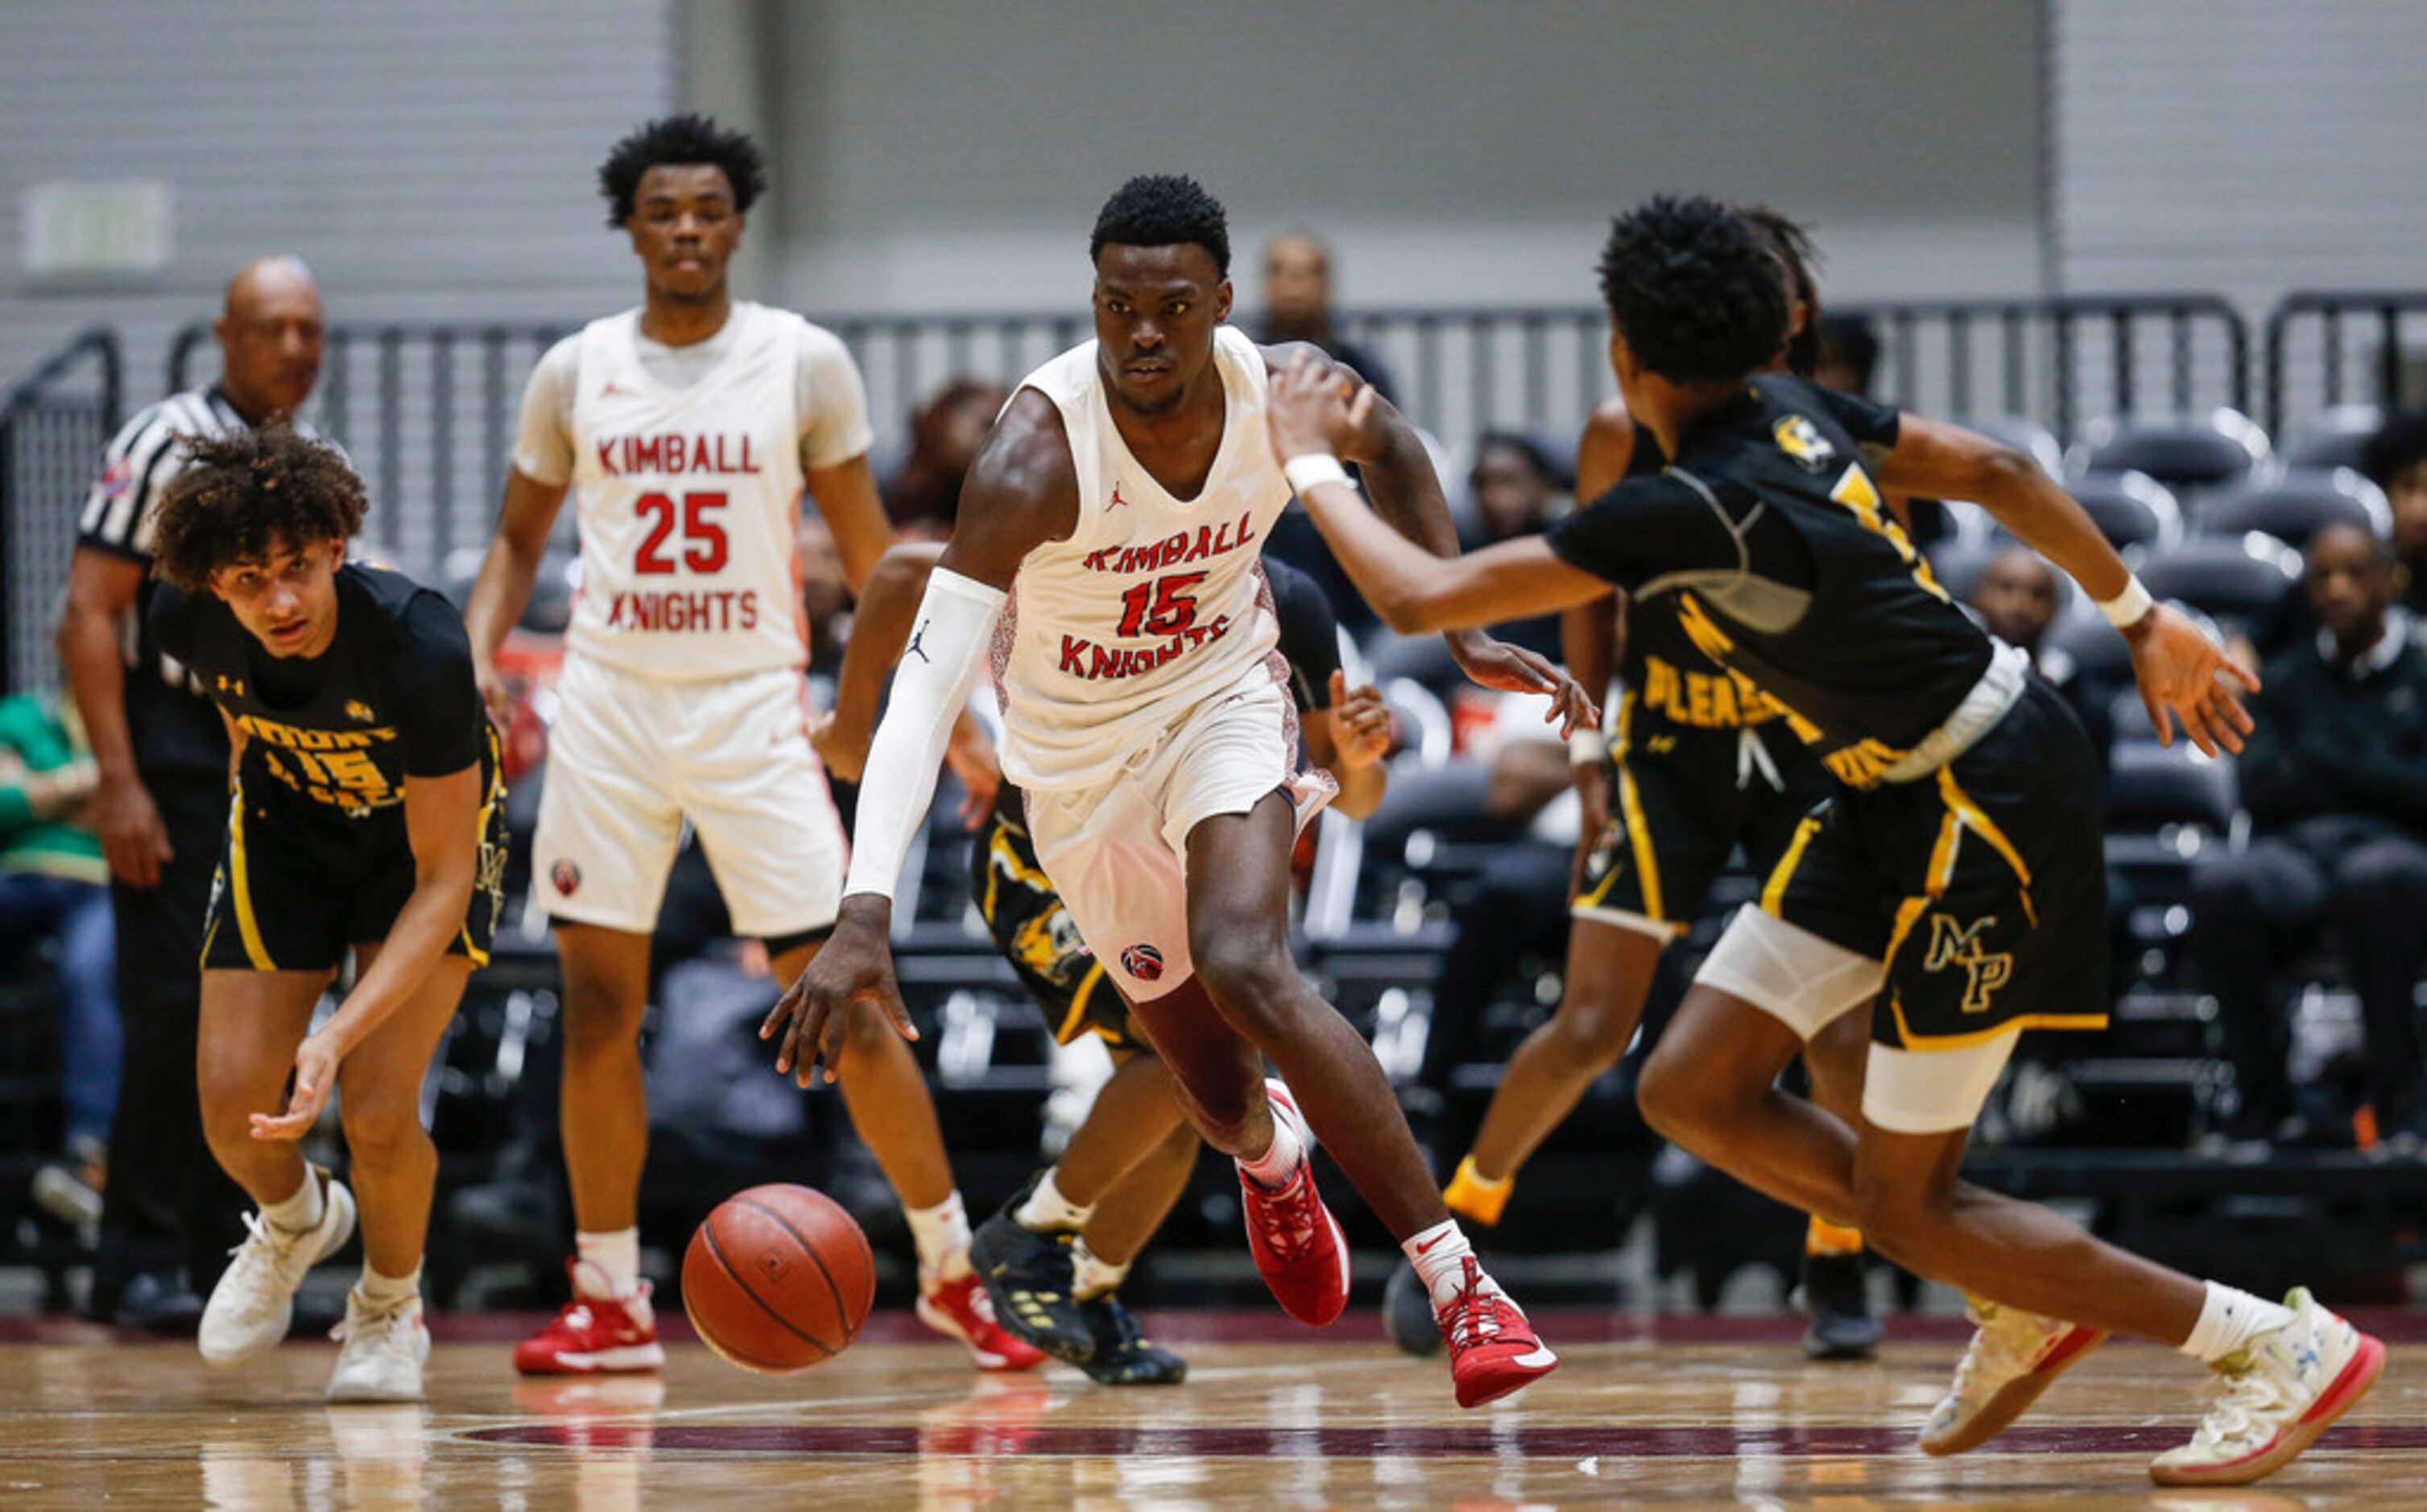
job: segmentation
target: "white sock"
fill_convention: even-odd
[[[955,1280],[968,1270],[967,1253],[971,1236],[961,1195],[955,1189],[940,1203],[923,1210],[904,1206],[922,1273],[945,1280]]]
[[[1093,1205],[1081,1205],[1072,1201],[1061,1192],[1056,1183],[1057,1167],[1051,1167],[1045,1172],[1033,1191],[1013,1214],[1015,1221],[1024,1227],[1034,1231],[1069,1230],[1083,1227],[1093,1211]]]
[[[639,1287],[639,1229],[635,1227],[606,1232],[576,1232],[578,1256],[584,1265],[576,1269],[576,1293],[610,1300],[629,1297]],[[605,1291],[594,1290],[603,1282]]]
[[[261,1214],[264,1221],[290,1234],[307,1233],[319,1226],[325,1212],[325,1190],[318,1168],[306,1162],[302,1182],[296,1192],[278,1203],[264,1205]]]
[[[2212,1280],[2206,1282],[2206,1297],[2201,1313],[2189,1339],[2180,1346],[2180,1352],[2211,1365],[2243,1348],[2255,1336],[2289,1324],[2293,1315],[2288,1308]]]
[[[391,1308],[400,1306],[417,1298],[422,1268],[418,1264],[404,1277],[390,1277],[380,1274],[366,1260],[355,1291],[367,1309],[376,1312],[384,1311]]]
[[[1073,1244],[1074,1293],[1080,1301],[1091,1300],[1116,1290],[1131,1270],[1130,1262],[1116,1264],[1103,1260],[1092,1252],[1083,1238]]]
[[[1402,1248],[1429,1293],[1436,1309],[1447,1304],[1457,1293],[1464,1282],[1463,1261],[1474,1253],[1456,1219],[1452,1218],[1421,1231],[1403,1242]]]
[[[1305,1149],[1293,1123],[1276,1112],[1272,1119],[1273,1140],[1263,1155],[1254,1160],[1239,1159],[1235,1162],[1242,1173],[1267,1190],[1277,1190],[1288,1184],[1305,1160]]]

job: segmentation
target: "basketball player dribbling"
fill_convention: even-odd
[[[494,656],[523,607],[567,488],[576,495],[582,564],[534,845],[535,885],[554,924],[564,981],[562,1128],[578,1228],[572,1299],[550,1325],[517,1349],[516,1368],[531,1374],[655,1370],[664,1359],[639,1265],[638,1198],[648,1132],[639,1045],[654,927],[685,819],[693,826],[740,934],[762,937],[785,981],[799,973],[832,924],[847,847],[806,728],[806,629],[794,560],[796,513],[805,486],[832,533],[853,586],[861,584],[891,538],[865,456],[871,440],[861,379],[839,339],[794,315],[731,299],[725,270],[766,175],[757,144],[695,115],[647,123],[617,144],[600,172],[601,188],[645,269],[644,305],[595,322],[546,353],[530,379],[499,526],[465,613],[483,691],[501,705]],[[1044,1357],[1002,1330],[967,1260],[969,1227],[918,1062],[871,1007],[849,1015],[857,1054],[842,1090],[855,1127],[902,1199],[920,1256],[920,1317],[967,1344],[982,1369],[1030,1368]]]
[[[1657,198],[1616,221],[1602,261],[1613,364],[1629,411],[1671,461],[1662,475],[1625,481],[1539,537],[1445,561],[1410,550],[1344,485],[1318,483],[1301,493],[1344,567],[1396,629],[1485,623],[1592,601],[1612,581],[1640,594],[1674,595],[1695,643],[1779,700],[1847,789],[1807,818],[1754,906],[1737,912],[1645,1069],[1637,1096],[1655,1130],[1771,1196],[1860,1228],[1891,1260],[1969,1293],[1979,1331],[1919,1437],[1926,1452],[1953,1455],[1990,1440],[2110,1332],[2166,1341],[2214,1370],[2220,1392],[2191,1439],[2151,1464],[2161,1485],[2241,1485],[2287,1465],[2373,1387],[2385,1347],[2297,1288],[2280,1304],[2162,1267],[2096,1239],[2048,1210],[1963,1183],[1959,1173],[1970,1129],[2025,1027],[2092,1029],[2105,1024],[2105,896],[2098,776],[2093,750],[2061,698],[1958,610],[1885,509],[1881,487],[1978,501],[2081,583],[2126,637],[2147,711],[2169,742],[2176,722],[2202,751],[2239,750],[2252,723],[2238,696],[2257,681],[2181,614],[2155,603],[2086,514],[2028,459],[1977,435],[1760,370],[1784,342],[1788,314],[1772,254],[1751,225],[1715,201]],[[1277,378],[1269,409],[1277,455],[1324,458],[1369,445],[1371,397],[1345,398],[1332,374],[1304,371]],[[1782,1070],[1826,1024],[1874,1003],[1860,1125],[1849,1127],[1775,1084]]]
[[[955,534],[931,578],[869,760],[850,874],[834,937],[766,1021],[781,1071],[847,1070],[864,1050],[842,1034],[843,1014],[861,1000],[881,1002],[907,1034],[887,943],[892,891],[912,828],[923,821],[945,732],[989,655],[1004,707],[1003,775],[1026,790],[1030,838],[1077,927],[1178,1081],[1198,1131],[1238,1162],[1251,1251],[1283,1309],[1311,1325],[1333,1321],[1346,1303],[1349,1260],[1340,1227],[1315,1192],[1309,1157],[1313,1130],[1407,1253],[1434,1294],[1461,1406],[1507,1395],[1556,1365],[1513,1302],[1483,1272],[1444,1208],[1370,1047],[1300,979],[1285,937],[1292,839],[1328,795],[1329,781],[1303,772],[1257,554],[1293,490],[1264,441],[1262,415],[1271,371],[1290,359],[1230,328],[1229,237],[1222,207],[1187,178],[1137,177],[1102,207],[1092,239],[1096,339],[1049,363],[1022,382],[969,474]],[[1358,456],[1377,500],[1401,528],[1447,549],[1455,543],[1437,480],[1411,427],[1391,415],[1378,444]],[[1579,689],[1539,659],[1478,637],[1457,637],[1453,649],[1478,682],[1558,694],[1553,716],[1590,716]],[[1290,1095],[1267,1097],[1267,1056]]]

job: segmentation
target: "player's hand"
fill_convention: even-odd
[[[116,880],[128,886],[148,888],[159,886],[161,867],[175,856],[155,800],[138,777],[131,774],[101,779],[91,798],[91,822]]]
[[[2239,754],[2255,723],[2241,702],[2242,693],[2258,691],[2261,681],[2247,666],[2230,657],[2185,615],[2159,604],[2124,633],[2130,647],[2136,679],[2161,745],[2173,744],[2175,719],[2197,748],[2212,757],[2222,751]]]
[[[250,1135],[258,1141],[299,1141],[316,1123],[335,1082],[341,1052],[326,1030],[305,1037],[296,1052],[293,1076],[293,1089],[284,1114],[256,1113],[250,1115]]]
[[[888,940],[890,901],[872,894],[856,894],[844,899],[835,933],[799,978],[782,996],[760,1026],[759,1038],[778,1040],[776,1071],[791,1075],[804,1090],[813,1085],[813,1068],[823,1065],[823,1081],[832,1084],[840,1071],[854,1001],[877,1003],[896,1032],[910,1041],[920,1037],[901,1001]]]
[[[1558,723],[1563,739],[1579,728],[1598,729],[1602,712],[1583,687],[1560,666],[1531,651],[1498,641],[1477,630],[1450,632],[1445,638],[1462,672],[1476,685],[1502,691],[1548,695],[1554,702],[1544,723]]]
[[[1277,459],[1284,463],[1295,457],[1313,453],[1350,458],[1374,454],[1372,431],[1377,427],[1378,395],[1370,385],[1356,382],[1335,364],[1310,350],[1301,351],[1290,366],[1271,380],[1266,405],[1268,434]]]
[[[1597,847],[1610,821],[1610,796],[1609,771],[1601,760],[1574,763],[1572,768],[1575,789],[1580,802],[1580,834],[1571,891],[1581,891],[1587,862]]]
[[[1371,685],[1348,690],[1344,672],[1335,668],[1329,677],[1330,704],[1328,712],[1337,759],[1344,769],[1360,769],[1376,765],[1388,756],[1394,740],[1393,714],[1378,689]]]
[[[811,742],[829,776],[846,782],[857,784],[863,775],[870,740],[866,733],[843,728],[837,714],[831,710],[814,716],[810,729]]]
[[[978,722],[965,711],[955,722],[946,752],[946,762],[963,786],[964,793],[959,815],[966,830],[975,833],[993,807],[1003,779],[996,747]]]
[[[509,684],[491,658],[475,651],[474,669],[477,688],[490,718],[501,734],[511,728],[512,721],[512,697]]]

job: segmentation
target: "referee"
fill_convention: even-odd
[[[219,712],[181,665],[160,654],[147,626],[155,510],[187,462],[181,436],[217,437],[291,415],[310,398],[322,361],[324,315],[315,277],[299,258],[277,255],[251,263],[230,281],[215,333],[223,357],[218,383],[172,396],[138,413],[113,439],[80,520],[57,646],[100,772],[90,809],[112,872],[124,1052],[121,1096],[112,1128],[100,1251],[88,1311],[95,1318],[163,1332],[190,1332],[201,1317],[201,1299],[239,1234],[226,1220],[242,1200],[215,1167],[202,1127],[195,1081],[203,923],[229,801],[229,742]]]

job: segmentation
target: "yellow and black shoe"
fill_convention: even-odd
[[[1108,1293],[1077,1304],[1090,1326],[1094,1346],[1091,1357],[1078,1364],[1095,1382],[1109,1386],[1177,1385],[1185,1379],[1188,1365],[1180,1356],[1143,1338],[1136,1317],[1119,1303],[1114,1293]]]
[[[996,1321],[1015,1337],[1067,1363],[1084,1364],[1096,1350],[1097,1338],[1076,1298],[1072,1251],[1075,1233],[1067,1230],[1042,1232],[1024,1227],[1012,1216],[1030,1191],[1026,1186],[999,1211],[977,1227],[970,1238],[969,1260],[992,1301]]]

